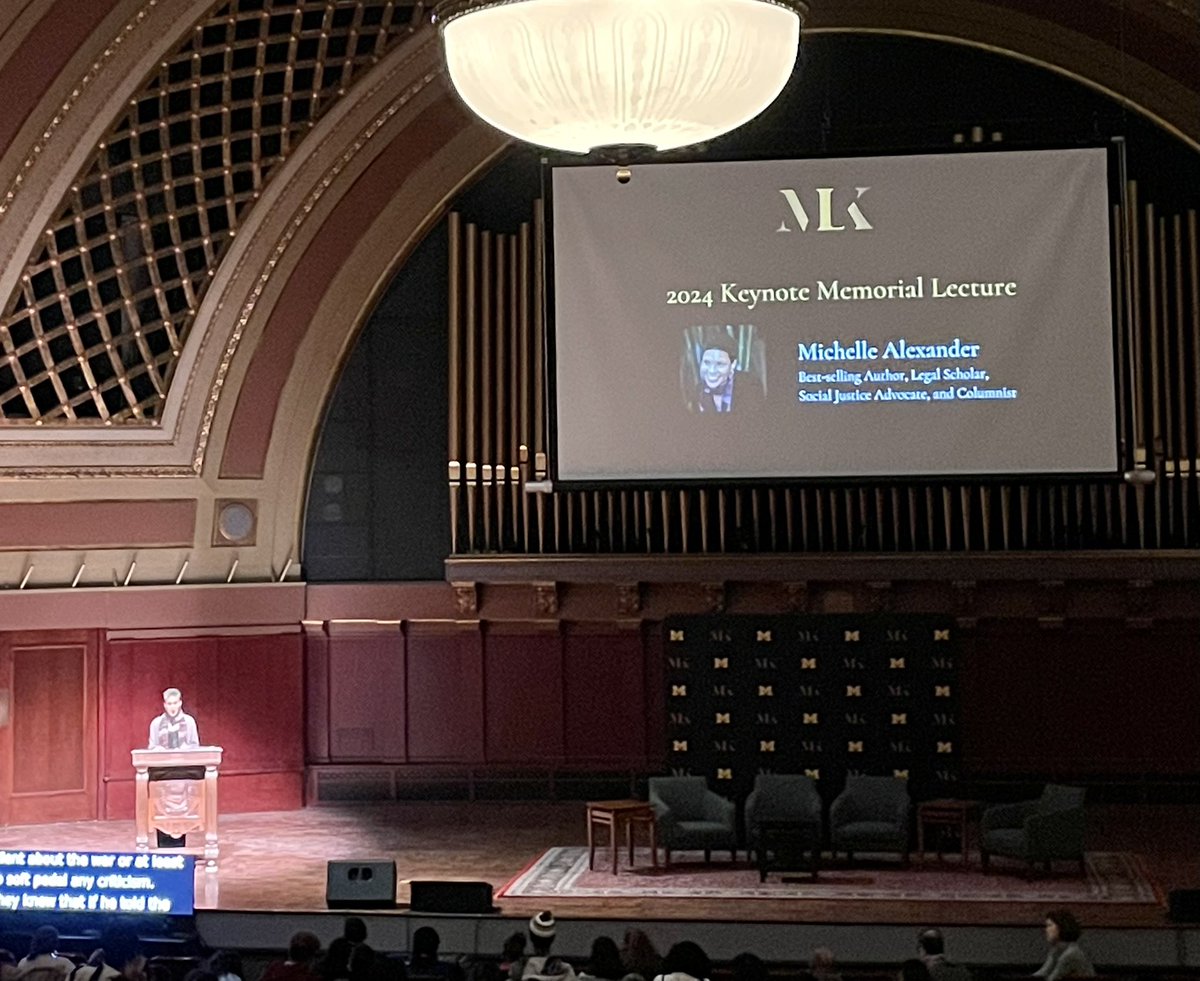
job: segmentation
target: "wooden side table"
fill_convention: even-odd
[[[969,824],[982,807],[980,801],[949,799],[937,799],[920,803],[917,809],[918,851],[920,860],[924,862],[925,852],[925,831],[927,826],[937,829],[937,857],[941,861],[943,853],[941,832],[948,828],[955,829],[959,836],[961,846],[962,860],[965,866],[969,860]]]
[[[657,840],[655,814],[652,805],[645,801],[629,800],[587,802],[587,825],[589,856],[589,870],[593,868],[596,845],[594,833],[595,826],[609,827],[609,845],[612,861],[612,874],[618,874],[618,852],[617,841],[624,827],[630,867],[634,862],[634,825],[639,824],[648,827],[650,848],[653,866],[657,869]]]

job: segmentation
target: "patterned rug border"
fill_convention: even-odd
[[[555,846],[538,855],[496,893],[496,897],[661,898],[876,900],[927,902],[1091,903],[1142,905],[1163,905],[1162,892],[1147,873],[1140,855],[1128,852],[1090,852],[1086,854],[1087,883],[1077,879],[1025,879],[1015,865],[1012,871],[994,866],[985,878],[994,885],[992,891],[933,889],[883,885],[867,878],[862,886],[830,881],[830,876],[867,874],[909,879],[926,869],[944,879],[965,874],[951,865],[916,864],[904,870],[869,867],[824,869],[815,883],[805,878],[784,883],[776,873],[765,883],[702,886],[671,881],[670,872],[651,873],[648,852],[637,857],[641,866],[632,871],[622,864],[622,873],[603,885],[579,883],[582,876],[599,874],[604,867],[598,855],[596,872],[587,870],[588,849],[582,846]],[[672,867],[681,871],[681,877],[721,876],[721,865],[678,860],[687,856],[676,853]],[[985,876],[976,860],[966,873],[974,878]],[[730,869],[745,876],[753,870],[742,861]]]

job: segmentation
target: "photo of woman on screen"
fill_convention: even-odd
[[[750,409],[760,405],[765,394],[765,358],[762,341],[756,338],[753,325],[729,325],[725,326],[694,326],[684,330],[681,360],[681,389],[687,409],[694,414],[729,414],[736,411],[744,414]]]

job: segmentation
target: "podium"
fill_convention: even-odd
[[[130,756],[135,770],[136,816],[136,845],[138,850],[149,849],[151,831],[160,831],[173,837],[181,837],[190,833],[204,833],[203,854],[207,868],[215,869],[218,855],[218,810],[217,777],[223,749],[217,746],[203,746],[187,749],[133,749]]]

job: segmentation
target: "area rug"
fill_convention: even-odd
[[[762,884],[757,869],[746,862],[732,863],[716,859],[706,865],[699,853],[673,853],[669,869],[650,867],[648,851],[638,854],[633,869],[623,863],[615,876],[609,873],[608,854],[597,853],[596,869],[589,872],[587,847],[550,847],[496,894],[508,897],[641,897],[856,900],[946,901],[1074,904],[1085,903],[1161,904],[1161,897],[1136,855],[1124,852],[1090,852],[1085,859],[1086,875],[1080,875],[1076,866],[1064,866],[1026,881],[1019,867],[1002,868],[996,860],[988,874],[982,873],[977,860],[965,868],[957,861],[913,863],[908,867],[889,867],[883,862],[852,867],[823,867],[816,882],[805,875],[773,874]]]

